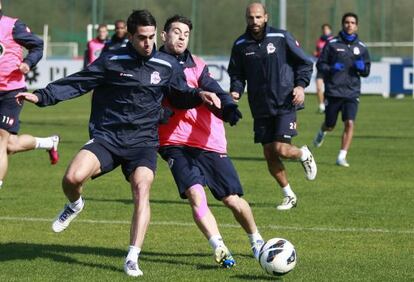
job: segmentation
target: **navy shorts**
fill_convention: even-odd
[[[317,71],[316,75],[316,79],[323,79],[324,77],[323,73],[319,71]]]
[[[98,177],[111,171],[121,165],[122,171],[127,181],[129,181],[130,175],[134,172],[137,167],[146,167],[152,170],[155,175],[157,160],[157,148],[153,147],[149,147],[127,148],[121,149],[110,144],[102,140],[91,139],[81,148],[92,152],[98,159],[101,166],[101,173],[93,178]]]
[[[326,97],[325,101],[326,105],[325,110],[325,126],[330,127],[335,127],[337,121],[338,113],[341,112],[342,114],[342,121],[351,120],[355,120],[357,113],[359,101],[359,98],[353,98],[331,97]]]
[[[237,173],[230,159],[226,154],[214,152],[192,147],[182,146],[164,146],[159,148],[159,152],[163,159],[167,161],[177,186],[181,198],[186,199],[185,191],[192,186],[198,184],[205,186],[207,185],[215,198],[220,201],[225,197],[231,195],[243,196],[243,190]]]
[[[254,142],[263,144],[263,145],[275,142],[279,142],[291,144],[291,138],[297,135],[296,126],[296,111],[281,111],[281,113],[275,116],[264,118],[254,119]]]
[[[20,113],[22,109],[22,105],[17,104],[15,96],[21,92],[28,91],[24,88],[10,91],[0,91],[0,128],[5,130],[12,134],[17,134],[19,130],[20,125],[19,118]]]

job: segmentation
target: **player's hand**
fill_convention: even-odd
[[[233,101],[237,103],[238,102],[240,98],[240,94],[237,92],[230,92],[231,98],[232,96]]]
[[[355,68],[359,71],[363,72],[365,69],[365,63],[363,59],[357,59],[354,63]]]
[[[242,118],[242,114],[238,109],[238,105],[236,104],[231,104],[223,107],[222,117],[223,121],[227,122],[232,126],[236,125],[238,121]]]
[[[295,105],[300,105],[304,103],[305,99],[304,87],[298,86],[293,89],[293,98],[292,103]]]
[[[201,91],[199,94],[203,102],[211,106],[213,106],[219,109],[221,108],[221,102],[217,95],[215,93],[206,91]]]
[[[28,64],[24,62],[21,63],[16,66],[19,68],[19,69],[21,73],[26,74],[30,71],[30,68]]]
[[[331,71],[334,73],[343,71],[345,69],[345,65],[343,63],[337,62],[333,65],[332,64]]]
[[[22,105],[24,100],[35,104],[36,103],[40,100],[38,98],[35,94],[28,92],[20,92],[15,96],[16,100],[16,102],[20,105]]]

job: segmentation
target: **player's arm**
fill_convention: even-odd
[[[295,105],[303,105],[305,97],[304,89],[309,85],[312,74],[313,68],[313,63],[311,59],[303,50],[299,45],[299,44],[289,32],[286,32],[285,36],[286,40],[288,60],[293,62],[294,80],[293,98],[292,103]]]
[[[172,66],[172,75],[170,79],[169,90],[167,94],[167,97],[172,106],[181,109],[186,109],[193,108],[199,106],[202,102],[212,105],[214,105],[219,108],[221,107],[221,103],[219,98],[214,93],[197,88],[192,88],[188,86],[185,75],[181,66],[177,64],[173,63]]]
[[[211,77],[207,66],[205,66],[198,80],[198,85],[204,90],[216,93],[219,98],[221,102],[222,108],[219,112],[213,111],[218,117],[223,119],[225,122],[229,122],[231,126],[235,125],[242,116],[241,112],[238,110],[238,106],[233,100],[228,93],[223,90],[216,80]]]
[[[38,106],[42,107],[56,104],[60,102],[78,97],[92,90],[104,82],[104,58],[97,59],[97,60],[86,68],[86,69],[55,81],[47,85],[46,88],[36,90],[32,93],[24,92],[15,96],[19,103],[24,100],[34,103]]]
[[[25,73],[29,72],[31,68],[32,68],[39,62],[43,55],[43,40],[33,34],[30,30],[24,23],[19,20],[18,19],[15,23],[12,33],[13,39],[19,44],[27,49],[28,53],[19,67],[22,72]]]
[[[361,57],[357,58],[357,59],[354,63],[355,66],[357,70],[357,73],[362,77],[368,77],[370,73],[370,69],[371,63],[370,57],[367,49],[362,49],[364,50],[362,53]]]
[[[332,70],[330,59],[330,52],[331,48],[329,42],[327,42],[321,52],[316,65],[317,69],[317,70],[325,75],[329,74]]]
[[[235,101],[239,100],[244,91],[246,83],[246,78],[244,69],[243,64],[243,58],[239,49],[236,44],[234,44],[231,53],[231,55],[228,67],[228,71],[230,78],[230,93],[232,97]]]

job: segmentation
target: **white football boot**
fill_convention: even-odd
[[[326,132],[324,132],[318,131],[318,132],[313,141],[313,145],[318,148],[321,147],[324,141],[324,137],[326,136]]]
[[[297,200],[296,195],[293,194],[292,196],[288,196],[284,197],[284,198],[281,204],[277,206],[277,210],[282,210],[280,211],[287,210],[288,210],[297,206]]]
[[[251,245],[251,249],[255,258],[258,260],[259,259],[259,255],[262,248],[265,242],[262,240],[258,240],[256,241],[252,244]]]
[[[350,167],[350,165],[347,161],[346,159],[337,159],[336,164],[339,166],[346,167]]]
[[[69,225],[72,220],[76,218],[79,213],[83,210],[84,206],[84,202],[82,199],[82,204],[79,210],[77,211],[73,210],[67,203],[64,208],[53,222],[52,227],[53,231],[57,233],[64,231]]]
[[[214,252],[215,260],[218,264],[219,264],[224,268],[229,268],[233,267],[236,263],[230,252],[226,246],[222,245],[216,248]]]
[[[140,269],[138,265],[138,262],[135,262],[131,260],[127,260],[124,265],[124,269],[125,273],[129,276],[135,277],[142,276],[143,274],[143,273]]]
[[[317,166],[313,156],[311,152],[308,147],[308,146],[305,145],[301,147],[301,149],[307,151],[309,156],[308,157],[306,160],[302,161],[301,162],[302,165],[305,171],[306,178],[309,180],[313,180],[316,178],[317,172]]]

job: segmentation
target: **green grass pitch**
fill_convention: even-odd
[[[252,143],[252,121],[245,96],[239,104],[245,117],[236,127],[227,127],[229,153],[237,167],[245,192],[245,197],[251,204],[258,225],[264,238],[281,237],[290,240],[297,248],[298,262],[293,272],[279,279],[285,281],[414,281],[414,152],[414,104],[411,98],[389,101],[377,96],[361,98],[354,139],[348,158],[351,168],[336,167],[334,163],[339,149],[342,123],[327,137],[323,146],[313,150],[319,171],[317,179],[312,182],[306,181],[301,164],[294,162],[286,162],[290,183],[299,198],[298,207],[288,212],[279,212],[274,208],[281,200],[281,194],[267,170],[260,146]],[[125,275],[122,268],[129,237],[129,223],[132,210],[131,192],[119,169],[85,185],[84,196],[87,203],[84,210],[65,232],[55,235],[51,230],[51,221],[64,205],[65,199],[60,187],[61,178],[71,158],[88,139],[87,124],[91,97],[87,96],[42,109],[26,104],[21,117],[21,132],[43,137],[58,132],[63,140],[60,146],[61,161],[57,166],[50,166],[45,151],[33,151],[10,156],[9,171],[0,194],[0,281],[110,281],[133,280]],[[238,265],[232,269],[220,269],[215,265],[210,247],[192,221],[190,207],[179,198],[171,175],[165,162],[159,158],[157,175],[151,192],[152,219],[139,263],[145,275],[135,280],[150,281],[264,281],[277,279],[266,274],[252,257],[247,238],[228,210],[209,195],[209,204],[218,221],[224,240],[233,253]],[[298,136],[293,140],[296,145],[310,144],[323,118],[316,110],[315,96],[307,97],[306,109],[298,114]]]

